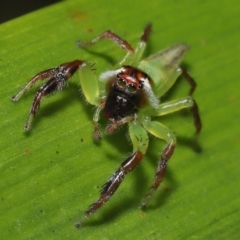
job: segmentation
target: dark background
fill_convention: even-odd
[[[62,1],[60,0],[0,0],[0,23],[2,23],[22,15],[33,11],[46,6]]]

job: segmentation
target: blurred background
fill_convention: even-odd
[[[1,0],[0,9],[0,24],[7,21],[38,9],[61,1],[62,0],[42,0],[38,1],[28,0]]]

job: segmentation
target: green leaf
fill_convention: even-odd
[[[70,0],[52,6],[0,25],[0,70],[1,88],[0,129],[1,133],[0,144],[0,174],[1,178],[0,187],[1,200],[0,209],[0,225],[1,239],[162,239],[239,239],[240,205],[239,183],[240,179],[239,143],[240,139],[239,117],[240,119],[239,80],[240,40],[239,21],[240,10],[238,2],[233,0],[205,1],[195,0],[171,1],[116,1],[104,0],[100,1]],[[169,163],[167,173],[163,183],[153,197],[145,211],[139,210],[139,204],[152,183],[159,156],[165,143],[151,137],[150,147],[146,156],[138,168],[128,175],[124,182],[108,204],[85,222],[82,228],[76,229],[73,225],[82,215],[89,205],[98,198],[100,188],[117,168],[131,150],[131,145],[125,137],[126,127],[112,136],[104,136],[101,143],[95,144],[92,138],[92,107],[82,99],[77,77],[69,81],[69,86],[61,92],[44,100],[35,118],[30,132],[24,134],[23,127],[37,87],[33,87],[19,102],[13,104],[10,100],[33,75],[42,70],[76,59],[89,60],[96,64],[98,74],[107,69],[125,54],[117,45],[105,40],[86,50],[80,49],[75,45],[77,40],[87,41],[91,39],[107,29],[111,29],[135,46],[144,27],[147,22],[153,22],[153,29],[147,51],[148,55],[175,43],[186,42],[192,47],[184,62],[190,73],[196,79],[198,86],[194,96],[199,105],[203,123],[203,130],[199,140],[203,150],[201,154],[194,153],[189,145],[194,130],[191,116],[184,117],[177,113],[158,119],[177,133],[178,147]],[[187,94],[189,86],[183,80],[178,82],[167,97],[173,99]],[[107,122],[101,121],[103,127]]]

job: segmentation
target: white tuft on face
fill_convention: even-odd
[[[153,108],[157,109],[159,105],[160,102],[158,98],[157,98],[152,90],[152,88],[150,84],[148,79],[141,79],[143,82],[143,86],[144,84],[143,90],[145,93],[147,97],[149,103]]]
[[[121,69],[113,70],[109,70],[105,72],[102,73],[99,78],[100,78],[100,81],[105,82],[106,82],[110,79],[117,76],[118,73],[119,75],[119,73],[124,71],[124,68],[119,68]]]

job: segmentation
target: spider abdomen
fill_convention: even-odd
[[[136,111],[136,105],[134,102],[135,99],[133,99],[125,94],[120,92],[115,89],[111,91],[108,97],[104,108],[103,113],[106,118],[110,120],[118,121],[128,116],[129,116],[133,115]]]

